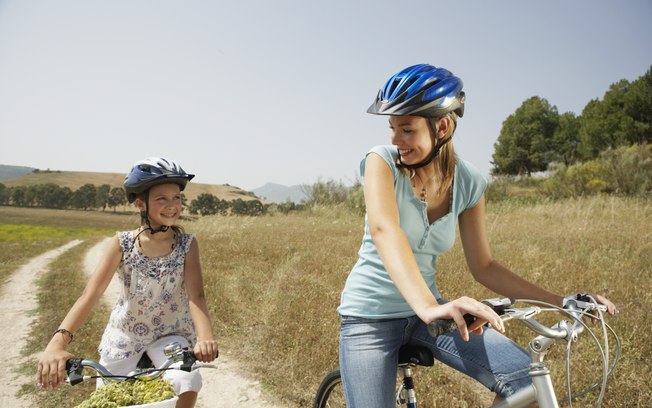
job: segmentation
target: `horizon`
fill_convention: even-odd
[[[145,157],[165,156],[178,162],[202,184],[232,184],[250,192],[268,182],[287,186],[313,184],[320,179],[352,184],[359,178],[359,162],[373,145],[390,144],[386,119],[364,113],[386,79],[401,69],[416,63],[429,63],[449,69],[463,80],[468,102],[454,139],[456,152],[489,177],[493,148],[505,119],[533,95],[544,98],[561,113],[572,112],[578,116],[591,99],[602,99],[611,85],[623,79],[633,82],[652,67],[652,1],[631,0],[626,7],[608,0],[551,1],[543,3],[524,3],[517,0],[447,3],[418,0],[403,8],[388,0],[302,3],[289,1],[222,4],[199,0],[189,0],[181,5],[174,1],[110,2],[71,0],[56,5],[43,0],[28,2],[7,0],[0,2],[0,134],[3,141],[0,163],[34,168],[126,174],[133,163]]]

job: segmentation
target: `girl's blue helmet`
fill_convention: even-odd
[[[124,185],[129,203],[133,203],[140,193],[143,193],[153,186],[160,184],[174,183],[179,185],[182,192],[187,184],[195,175],[186,173],[176,162],[162,157],[152,157],[140,161],[134,164],[131,170],[125,178]]]
[[[444,68],[440,68],[427,64],[419,64],[404,69],[390,78],[380,90],[374,102],[367,111],[369,113],[383,115],[411,115],[429,118],[437,118],[454,111],[459,117],[463,117],[464,109],[465,95],[462,89],[463,81]]]

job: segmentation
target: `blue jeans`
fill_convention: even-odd
[[[349,408],[395,408],[395,397],[398,357],[398,351],[400,347],[407,344],[424,346],[431,349],[436,359],[475,379],[500,396],[505,397],[532,383],[528,375],[530,359],[525,350],[495,330],[485,328],[483,335],[471,334],[468,342],[463,341],[458,331],[434,338],[429,335],[425,324],[417,316],[393,319],[368,319],[346,316],[341,316],[340,345],[339,356],[344,390]]]

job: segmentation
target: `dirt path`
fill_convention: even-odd
[[[197,408],[217,408],[238,406],[248,408],[279,408],[283,406],[272,403],[272,398],[264,393],[258,381],[246,377],[236,360],[232,358],[229,350],[220,349],[220,356],[217,362],[217,369],[202,369],[203,387],[199,395]],[[87,274],[92,273],[103,251],[104,246],[109,242],[108,238],[89,250],[84,261],[85,270]],[[111,307],[116,303],[120,287],[116,275],[104,295],[104,300]],[[0,404],[3,408],[6,405]]]
[[[2,320],[0,320],[0,331],[3,335],[4,352],[8,354],[4,361],[5,367],[0,372],[0,407],[27,408],[34,406],[27,398],[19,399],[15,396],[22,385],[34,379],[28,376],[20,375],[17,370],[28,358],[20,356],[21,350],[25,347],[31,324],[33,320],[32,313],[38,307],[37,296],[38,291],[37,281],[46,270],[50,262],[69,249],[83,242],[76,240],[58,248],[44,253],[34,258],[15,272],[0,290],[0,309],[2,313]]]

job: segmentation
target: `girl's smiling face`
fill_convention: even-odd
[[[181,214],[182,207],[180,186],[178,184],[170,183],[155,185],[149,189],[148,216],[153,227],[160,226],[173,226]],[[140,200],[139,208],[145,211],[144,204]]]
[[[427,119],[417,116],[391,116],[389,119],[389,124],[391,131],[391,141],[393,145],[397,146],[400,156],[402,162],[409,165],[419,163],[426,159],[433,149],[433,145],[434,135]]]

